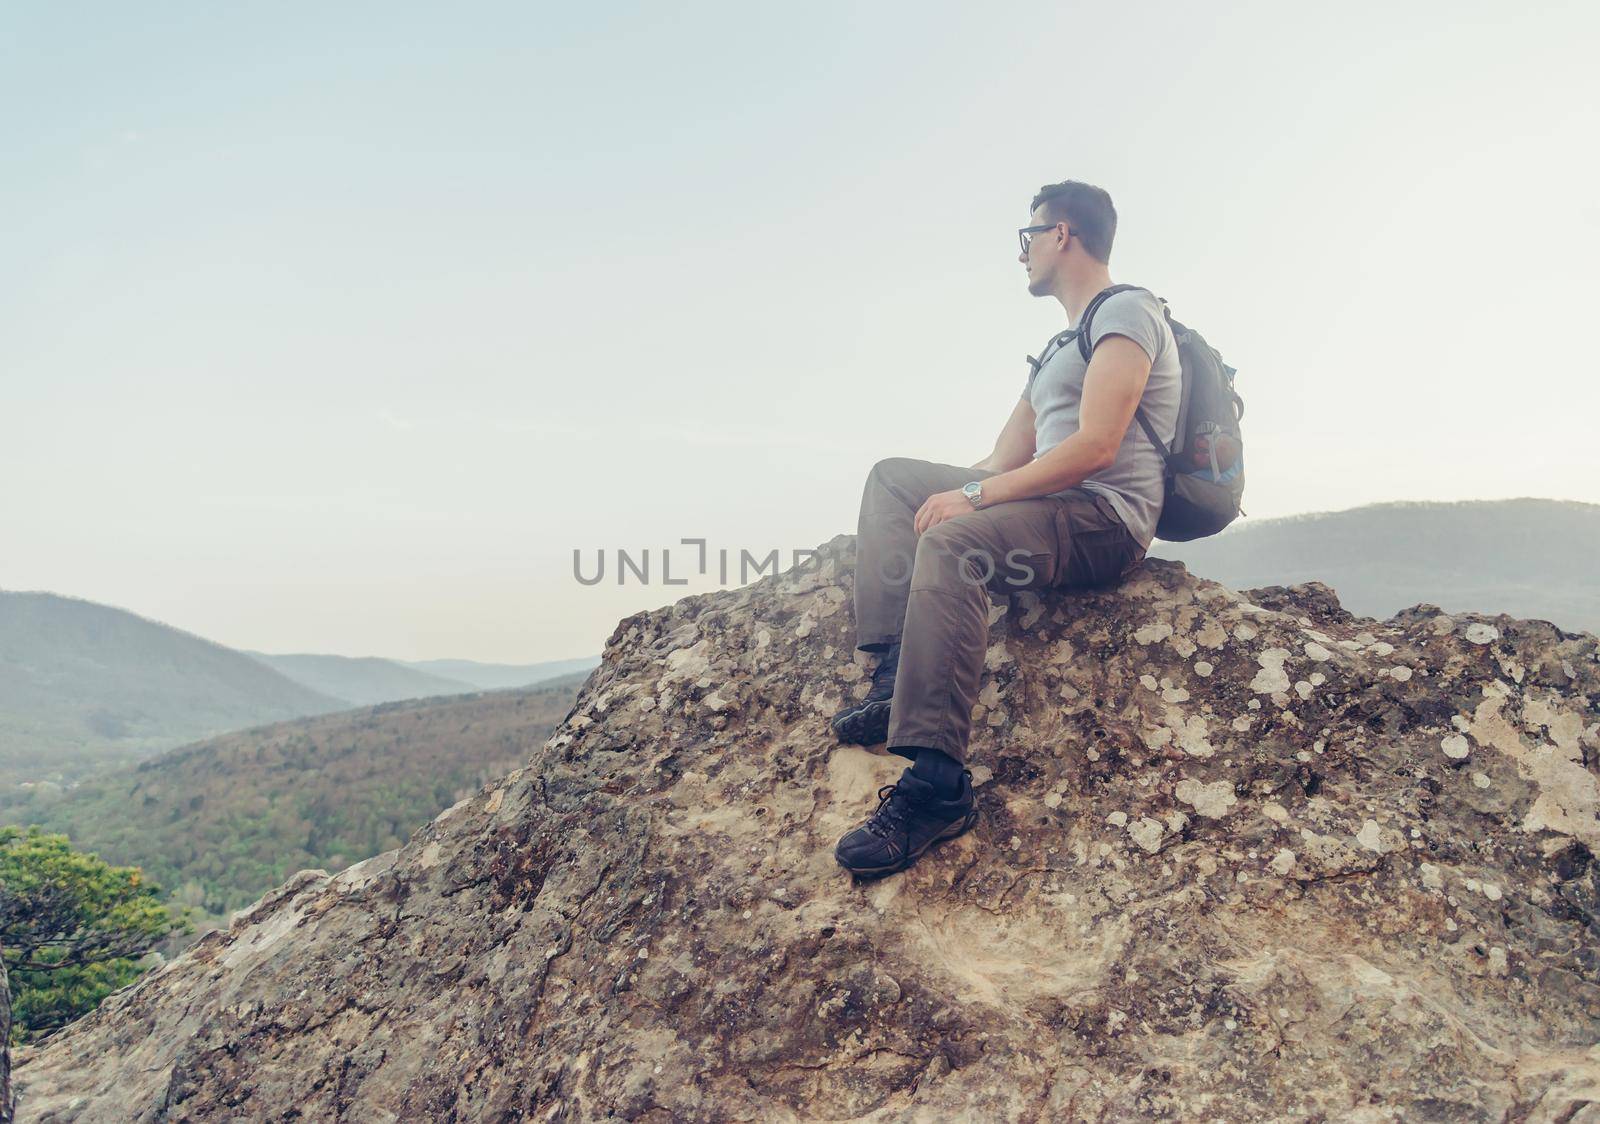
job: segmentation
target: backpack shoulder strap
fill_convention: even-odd
[[[1075,333],[1070,330],[1053,335],[1041,350],[1037,359],[1030,355],[1025,357],[1030,367],[1030,379],[1037,373],[1052,354],[1052,347],[1059,348],[1074,337]]]
[[[1144,432],[1150,441],[1162,455],[1164,461],[1170,461],[1172,454],[1168,449],[1166,445],[1159,437],[1140,404],[1136,409],[1135,416]]]
[[[1091,356],[1089,340],[1093,314],[1106,299],[1120,292],[1134,290],[1143,290],[1143,286],[1125,285],[1113,285],[1103,290],[1092,299],[1081,318],[1077,334],[1080,353],[1087,363]],[[1136,409],[1135,416],[1146,436],[1169,465],[1172,452],[1159,437],[1144,411],[1141,403]],[[1165,305],[1163,301],[1162,307],[1165,315]]]
[[[1102,303],[1111,296],[1124,291],[1143,290],[1141,286],[1121,284],[1110,286],[1096,294],[1089,303],[1080,319],[1076,333],[1080,353],[1087,364],[1091,357],[1090,336],[1093,316]]]

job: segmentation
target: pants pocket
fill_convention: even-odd
[[[1081,499],[1074,497],[1065,504],[1059,516],[1062,528],[1063,562],[1057,584],[1076,587],[1092,587],[1115,584],[1144,553],[1108,500],[1102,496],[1085,493]]]

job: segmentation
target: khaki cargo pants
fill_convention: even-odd
[[[989,637],[990,594],[1066,586],[1079,587],[1114,583],[1145,554],[1106,498],[1081,488],[1066,495],[1008,502],[962,514],[916,535],[914,514],[929,497],[996,474],[989,471],[906,458],[879,460],[866,479],[858,523],[855,602],[858,649],[882,653],[897,636],[902,641],[886,747],[929,747],[963,761]]]

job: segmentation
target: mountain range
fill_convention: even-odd
[[[521,665],[509,665],[450,659],[408,662],[377,657],[350,657],[320,654],[272,654],[246,650],[248,654],[293,681],[319,693],[337,697],[355,706],[400,700],[523,687],[594,667],[599,656]]]
[[[0,592],[0,791],[13,782],[40,779],[67,781],[114,762],[131,760],[217,732],[344,708],[349,704],[287,678],[252,657],[194,635],[108,606],[48,593]]]
[[[385,659],[308,654],[280,655],[240,651],[116,607],[51,593],[0,591],[0,794],[18,784],[69,785],[106,768],[135,761],[195,740],[274,722],[398,700],[524,686],[594,666],[598,657],[522,665],[481,664],[463,660],[425,661],[414,665]]]
[[[1240,522],[1219,536],[1190,543],[1156,543],[1152,556],[1183,560],[1192,572],[1238,589],[1316,580],[1334,588],[1346,610],[1379,619],[1421,602],[1452,611],[1474,611],[1548,620],[1567,630],[1600,631],[1600,580],[1593,560],[1600,555],[1600,504],[1524,498],[1498,501],[1385,503],[1336,512]]]

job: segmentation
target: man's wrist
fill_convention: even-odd
[[[1007,493],[1011,489],[1007,478],[1010,473],[998,473],[983,479],[982,507],[987,508],[1008,501]]]

